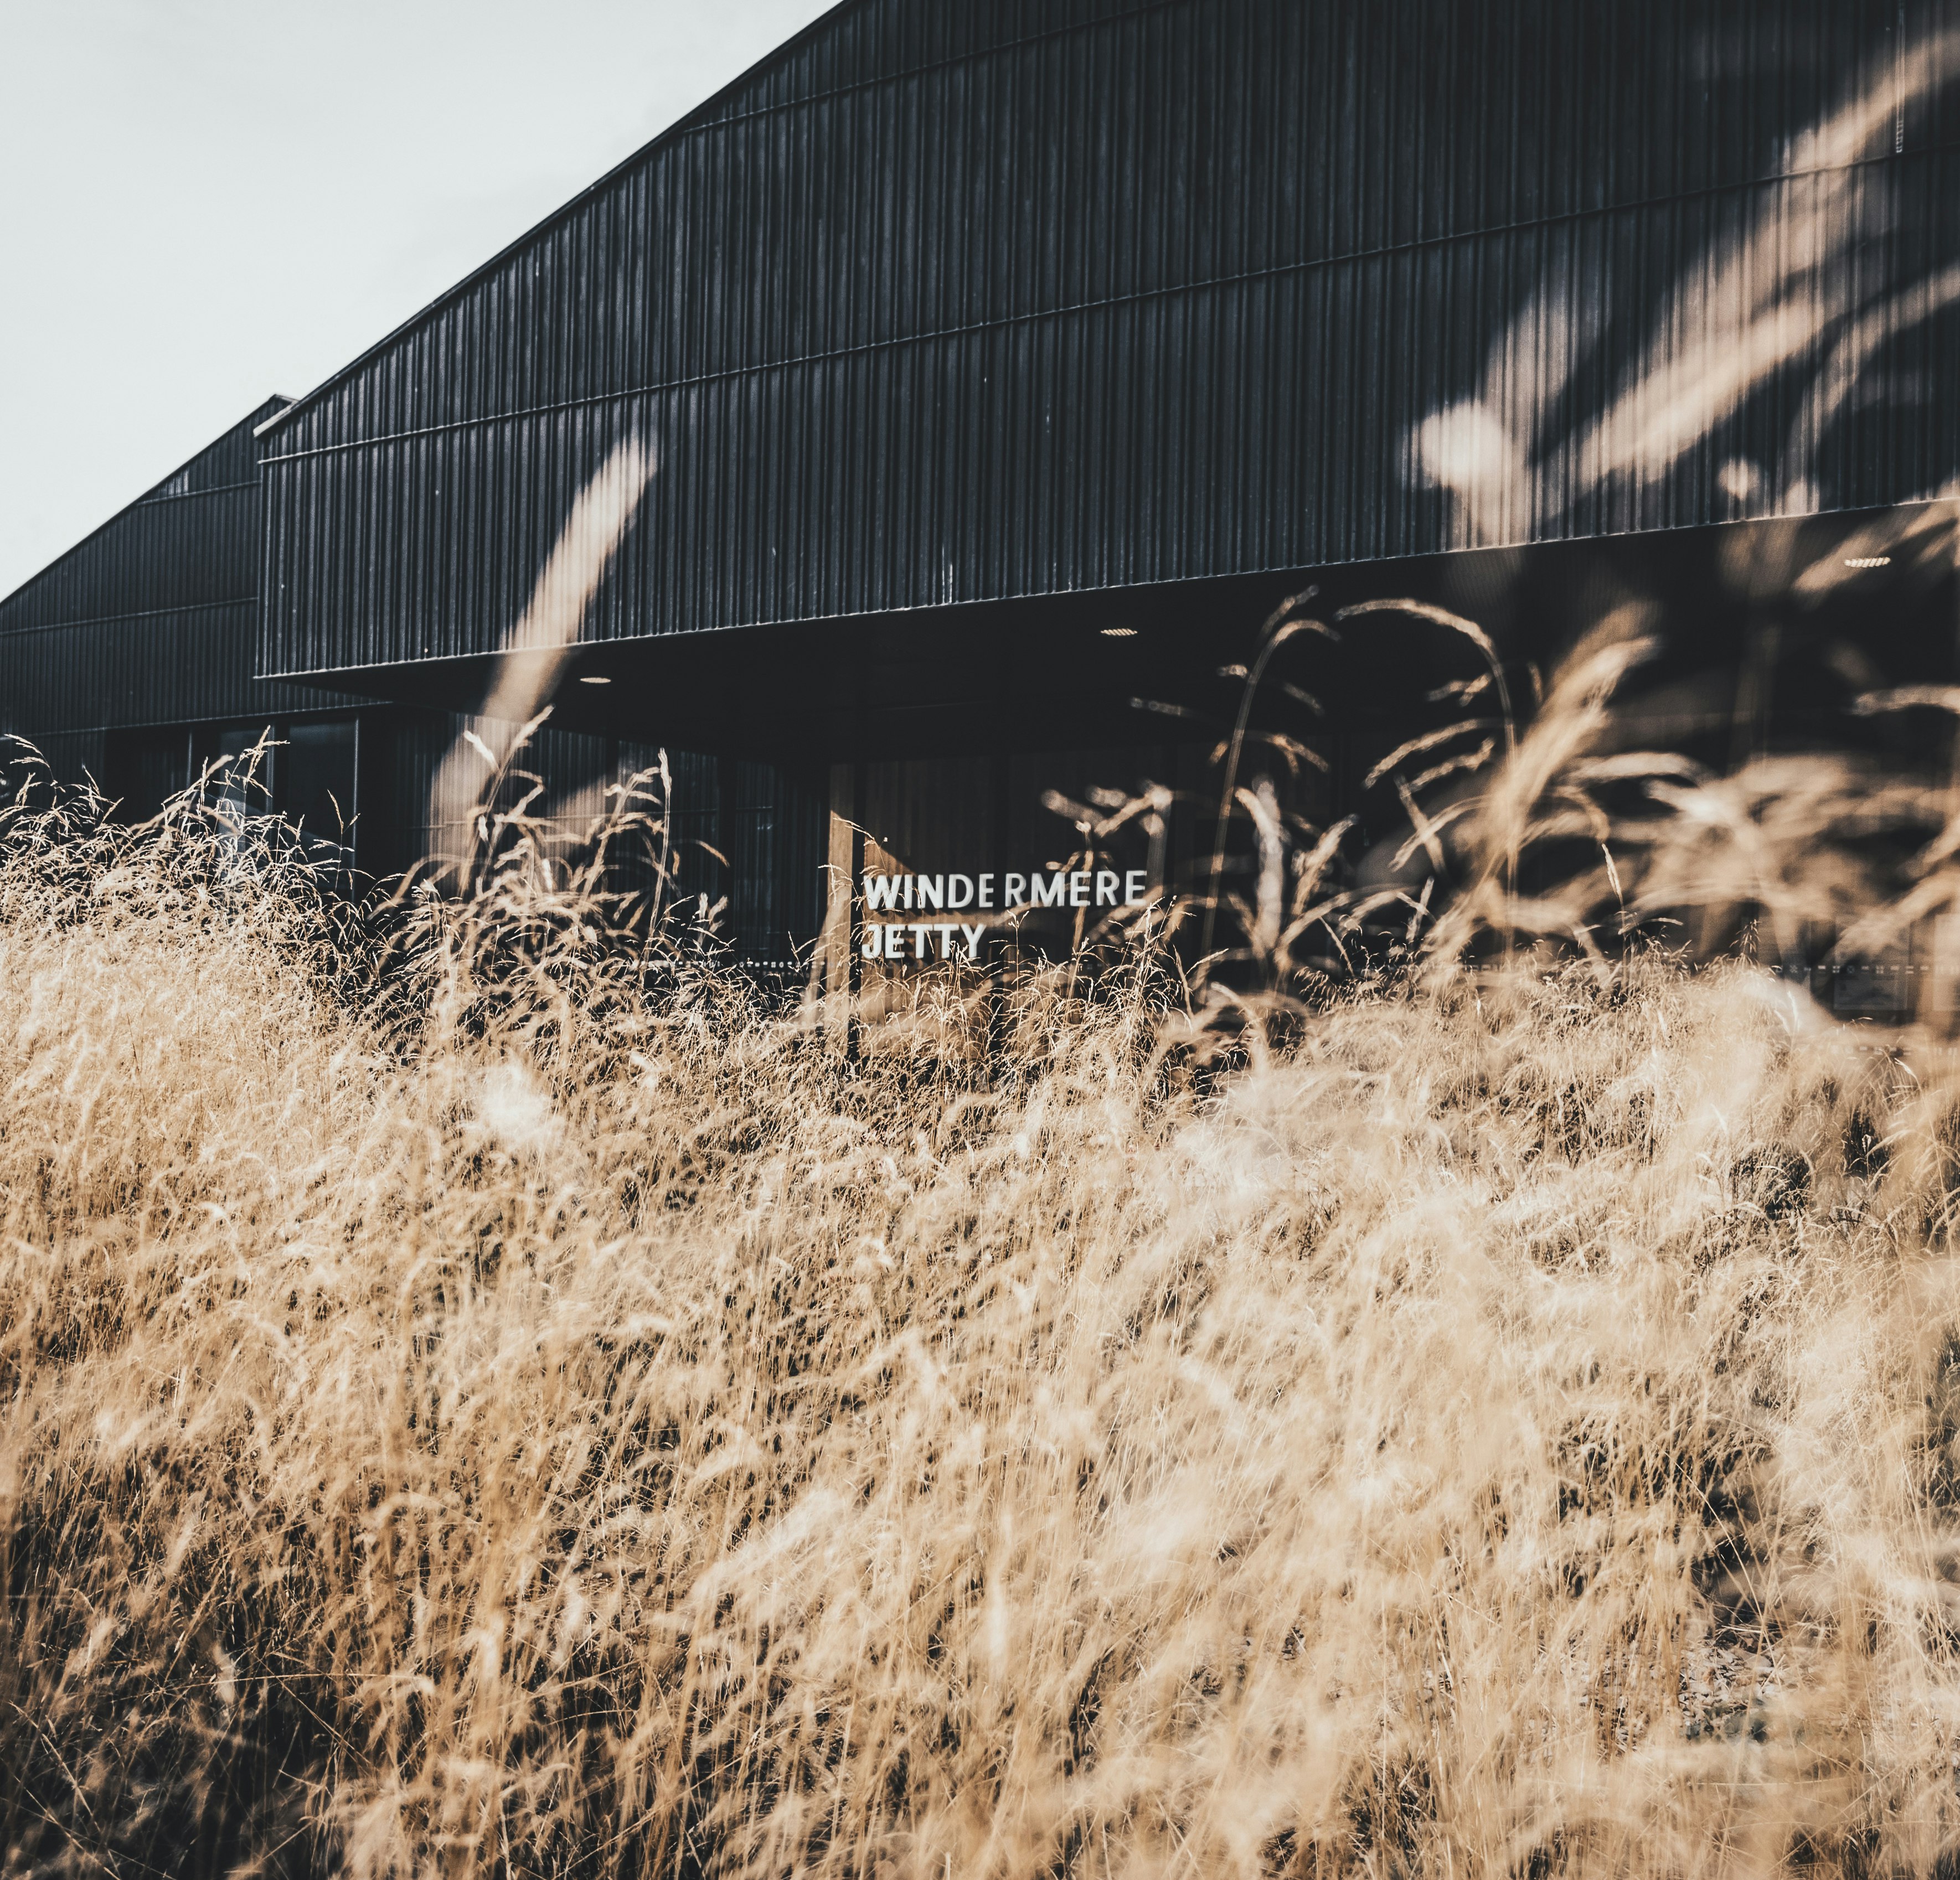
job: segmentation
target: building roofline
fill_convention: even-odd
[[[864,4],[865,0],[838,0],[814,20],[772,49],[430,301],[255,429],[254,436],[263,436],[274,431],[393,345],[661,150],[699,126],[710,113],[761,76],[829,29],[839,17]]]
[[[275,393],[259,403],[241,419],[234,421],[138,495],[112,514],[0,598],[2,609],[68,558],[138,507],[156,499],[156,492],[183,472],[230,433],[268,404],[283,403],[289,409],[291,401]],[[243,487],[239,485],[215,485],[212,490],[184,492],[186,498],[216,493],[221,490]]]

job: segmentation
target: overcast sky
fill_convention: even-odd
[[[826,8],[830,0],[0,0],[0,595],[8,592],[272,393],[302,393]]]

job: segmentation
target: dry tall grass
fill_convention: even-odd
[[[0,844],[0,1535],[8,1594],[0,1681],[0,1798],[9,1872],[947,1875],[1758,1872],[1799,1858],[1842,1872],[1928,1872],[1960,1829],[1960,1306],[1950,1230],[1960,1182],[1960,1081],[1936,1049],[1874,1050],[1752,969],[1577,968],[1389,986],[1336,999],[1223,1082],[1195,1077],[1141,964],[1075,1004],[1037,982],[1019,997],[1017,1079],[924,1047],[840,1061],[807,1025],[677,956],[655,973],[592,931],[603,911],[518,848],[472,904],[429,904],[391,950],[335,913],[275,832],[184,806],[133,834],[68,809],[12,812]]]
[[[337,908],[274,825],[185,804],[134,833],[78,804],[0,815],[0,1842],[8,1873],[956,1876],[1146,1874],[1952,1873],[1960,1836],[1960,1068],[1932,1026],[1873,1042],[1751,966],[1607,965],[1602,937],[1688,911],[1713,934],[1752,913],[1785,954],[1818,920],[1865,944],[1960,907],[1960,828],[1943,798],[1821,759],[1759,761],[1724,777],[1598,743],[1631,641],[1582,647],[1531,727],[1513,724],[1503,662],[1474,626],[1430,611],[1484,656],[1504,742],[1468,721],[1386,759],[1414,829],[1386,886],[1340,885],[1341,834],[1290,819],[1270,775],[1314,753],[1249,716],[1272,652],[1341,625],[1275,617],[1227,743],[1203,930],[1237,938],[1236,1070],[1206,1077],[1145,953],[1077,999],[1073,979],[1019,991],[1007,1076],[921,1027],[856,1059],[693,957],[613,945],[604,898],[525,840],[386,935]],[[1678,282],[1643,370],[1591,426],[1587,476],[1650,482],[1819,340],[1788,448],[1719,472],[1740,514],[1818,508],[1799,447],[1863,397],[1881,339],[1920,327],[1960,293],[1951,271],[1872,298],[1853,251],[1891,226],[1887,171],[1855,160],[1901,142],[1949,64],[1945,40],[1906,43],[1788,151],[1787,170],[1818,177],[1814,242],[1789,243],[1771,193]],[[1527,471],[1568,421],[1580,322],[1560,275],[1523,303],[1472,397],[1437,410],[1410,441],[1468,543],[1570,533]],[[652,474],[629,440],[584,493],[505,648],[496,713],[526,720],[563,673],[583,611]],[[1405,965],[1431,921],[1425,972],[1290,1006],[1283,995],[1384,941]],[[1240,811],[1259,851],[1250,893],[1233,904],[1223,863]],[[1493,938],[1508,968],[1472,977],[1454,963]],[[1908,889],[1886,877],[1922,838]]]

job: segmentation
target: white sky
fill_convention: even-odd
[[[0,595],[14,588],[270,394],[304,392],[820,13],[830,0],[0,0]]]

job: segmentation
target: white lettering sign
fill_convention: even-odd
[[[1122,908],[1146,905],[1153,899],[1144,870],[1132,869],[1119,874],[1112,870],[943,875],[867,874],[861,879],[862,903],[868,916],[932,910],[1014,912],[1033,908]],[[978,961],[987,925],[944,920],[892,921],[871,918],[864,926],[861,953],[866,960],[901,961],[929,959]],[[998,879],[1003,895],[997,911],[994,893]]]

